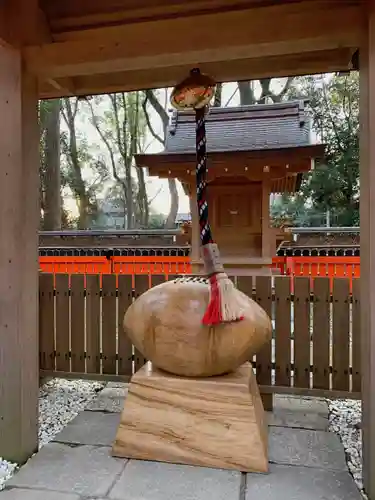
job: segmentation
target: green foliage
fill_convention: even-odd
[[[81,122],[84,110],[82,105],[82,101],[77,98],[67,99],[63,99],[61,114],[66,128],[60,132],[61,156],[61,166],[62,190],[71,192],[75,201],[79,214],[77,220],[72,219],[72,223],[76,223],[79,229],[87,229],[96,218],[98,209],[97,204],[97,195],[105,182],[109,177],[108,169],[105,164],[97,154],[83,129]]]
[[[116,186],[112,188],[112,201],[122,205],[126,217],[124,227],[129,229],[139,226],[147,225],[149,210],[144,171],[135,164],[135,155],[143,150],[146,131],[146,121],[140,100],[140,92],[128,92],[95,97],[86,101],[90,116],[90,121],[101,140],[104,152],[101,157]],[[118,197],[117,201],[113,197],[114,195]]]
[[[159,213],[150,214],[148,228],[151,229],[163,229],[165,226],[165,217],[164,215]]]
[[[272,215],[277,219],[281,213],[288,213],[297,225],[321,225],[325,214],[328,210],[332,216],[332,224],[342,226],[359,225],[359,82],[358,73],[353,72],[345,76],[333,75],[312,76],[296,79],[290,97],[303,96],[308,99],[312,117],[313,129],[318,139],[325,145],[326,151],[324,160],[317,164],[314,170],[304,175],[302,185],[298,196],[292,197],[283,196],[272,209]]]
[[[311,199],[313,207],[317,210],[324,211],[329,210],[335,215],[338,225],[347,226],[359,224],[359,84],[358,73],[342,76],[336,75],[331,79],[309,77],[304,79],[303,85],[310,99],[313,119],[313,127],[321,141],[326,145],[326,154],[324,163],[320,164],[306,179],[303,186],[305,197]]]

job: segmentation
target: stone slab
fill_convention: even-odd
[[[57,443],[51,443],[45,446],[24,465],[15,476],[7,482],[7,486],[12,487],[43,489],[53,491],[79,494],[84,496],[105,497],[117,478],[125,467],[126,461],[116,459],[110,456],[110,448],[103,447],[81,446],[73,447]]]
[[[1,500],[65,500],[80,500],[80,496],[73,494],[68,494],[59,492],[55,492],[42,490],[35,490],[19,488],[12,488],[14,489],[7,490],[0,492],[0,496]]]
[[[275,465],[271,465],[270,472],[267,476],[256,474],[247,474],[247,483],[245,500],[357,500],[361,500],[362,497],[353,480],[348,472],[343,472],[317,469],[313,468]]]
[[[292,411],[276,409],[272,412],[267,412],[267,420],[269,426],[273,426],[297,428],[327,431],[329,422],[327,417],[322,414],[308,411]]]
[[[124,399],[104,398],[98,398],[88,403],[85,409],[86,411],[99,412],[116,413],[120,413],[123,409],[124,403]]]
[[[238,500],[240,494],[241,474],[235,471],[226,471],[218,469],[142,461],[130,460],[108,497],[113,500],[133,500],[137,499],[148,500],[165,500],[169,499],[178,500]]]
[[[89,402],[85,409],[91,411],[96,411],[117,413],[122,411],[124,404],[124,402],[128,392],[128,388],[123,385],[123,387],[107,387],[100,392],[94,399]]]
[[[106,386],[106,388],[119,388],[126,389],[129,387],[129,383],[123,382],[108,382]]]
[[[55,442],[74,444],[104,446],[111,446],[115,438],[116,433],[120,420],[120,414],[115,413],[83,411],[69,423],[54,439]]]
[[[337,435],[329,432],[281,427],[269,427],[269,458],[270,462],[279,464],[321,468],[334,470],[347,471],[344,449]]]
[[[290,395],[279,395],[275,394],[274,397],[274,410],[298,411],[309,412],[321,414],[327,417],[329,412],[327,402],[323,398],[305,397],[296,396]]]

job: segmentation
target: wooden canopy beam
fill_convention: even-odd
[[[297,54],[311,53],[311,47],[316,52],[358,47],[360,35],[360,6],[355,2],[334,2],[326,0],[317,0],[313,2],[300,2],[254,8],[242,8],[231,12],[213,13],[176,18],[134,23],[115,27],[75,32],[74,39],[63,42],[49,43],[25,48],[24,55],[28,69],[42,79],[85,76],[108,73],[148,71],[150,84],[152,80],[151,71],[184,66],[188,67],[207,64],[245,60],[250,62],[255,59],[275,57],[285,58]],[[251,72],[247,67],[247,76]]]
[[[2,4],[0,10],[0,37],[2,44],[18,47],[29,45],[52,43],[52,35],[44,12],[40,9],[38,0],[5,0]]]
[[[0,7],[0,46],[16,48],[19,49],[25,46],[39,44],[49,44],[53,42],[53,39],[49,24],[44,12],[40,8],[38,0],[5,0]],[[56,90],[58,94],[70,95],[74,95],[74,91],[71,79],[64,79],[68,81],[69,85],[65,82],[64,86],[53,78],[49,78],[45,83]]]
[[[117,24],[127,24],[133,22],[183,16],[218,11],[225,12],[236,9],[244,5],[257,7],[262,0],[215,0],[109,0],[103,1],[93,0],[63,0],[40,0],[42,7],[49,19],[56,39],[60,41],[64,40],[68,37],[74,36],[74,32]],[[280,0],[267,0],[268,4],[274,4],[281,3]]]
[[[201,71],[210,75],[218,82],[228,82],[241,80],[256,79],[269,77],[271,67],[273,77],[283,77],[293,75],[299,76],[318,73],[342,71],[351,69],[351,60],[354,49],[344,48],[330,50],[309,52],[302,54],[293,54],[281,57],[270,57],[217,62],[200,64]],[[157,68],[153,70],[125,71],[67,78],[55,78],[52,83],[41,79],[39,86],[39,92],[40,98],[55,98],[70,95],[74,92],[77,95],[89,95],[100,94],[104,92],[111,93],[151,88],[171,87],[184,78],[191,69],[191,65],[180,65],[175,67],[165,68]]]

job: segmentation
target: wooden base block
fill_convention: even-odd
[[[236,372],[223,376],[207,378],[185,378],[171,375],[153,368],[148,363],[132,377],[113,448],[113,455],[117,457],[149,460],[236,470],[247,472],[268,472],[267,427],[263,407],[255,377],[250,363],[243,364]]]

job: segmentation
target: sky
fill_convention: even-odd
[[[170,206],[170,198],[167,180],[154,177],[147,177],[147,188],[149,199],[153,200],[151,204],[153,211],[157,213],[168,214]],[[81,113],[77,116],[77,129],[79,134],[84,136],[90,146],[90,152],[101,157],[108,158],[106,149],[96,130],[90,122],[89,112]],[[222,102],[222,106],[239,106],[239,96],[236,83],[228,83],[223,85]],[[163,149],[158,141],[152,137],[151,133],[148,130],[145,140],[145,148],[147,153],[158,153]],[[189,213],[189,202],[188,198],[184,193],[181,185],[178,181],[179,203],[179,213]],[[158,134],[162,134],[162,124],[157,114],[150,108],[150,119],[153,127]],[[75,215],[77,214],[75,203],[68,193],[64,193],[65,204],[67,209]],[[170,115],[172,111],[169,101],[170,90],[163,90],[159,92],[161,103],[165,101],[167,96],[167,103]],[[273,86],[275,92],[284,85],[285,79],[274,79]],[[104,195],[105,189],[114,181],[112,180],[102,187],[102,194],[99,198]],[[92,178],[93,174],[86,169],[85,176],[88,179]],[[260,86],[255,83],[254,89],[256,95],[260,90]],[[63,131],[67,130],[64,122],[62,119],[61,127]],[[101,111],[105,111],[105,104],[104,102]]]

